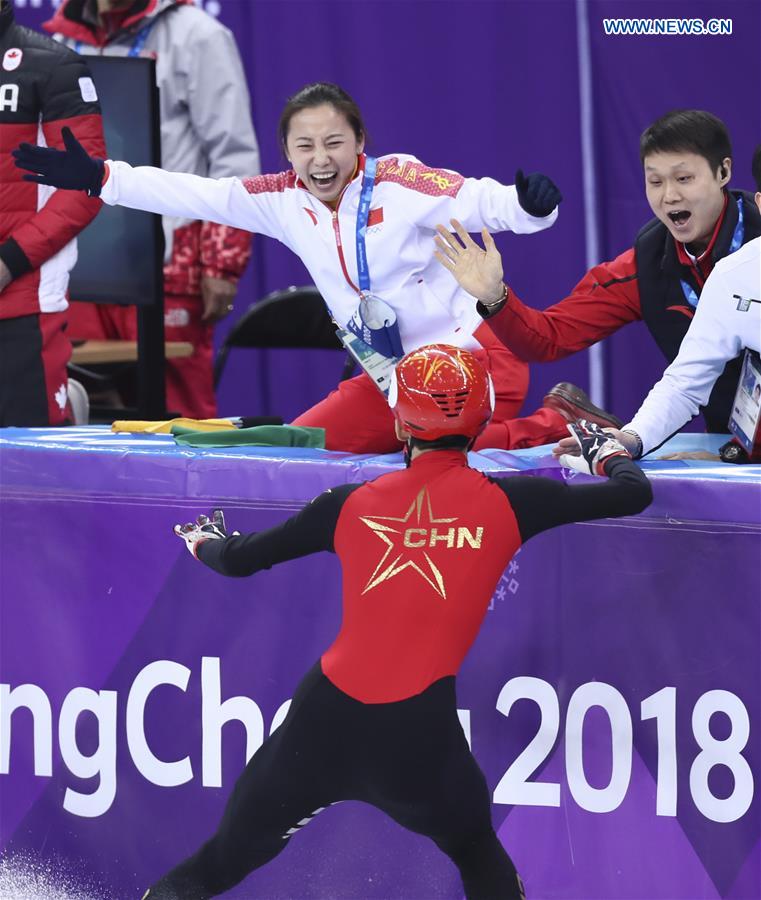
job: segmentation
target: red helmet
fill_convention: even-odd
[[[431,344],[409,353],[399,361],[394,371],[388,397],[388,401],[396,419],[412,436],[428,442],[447,435],[461,435],[474,438],[484,429],[492,414],[494,406],[494,391],[490,376],[473,354],[466,350],[443,344]]]

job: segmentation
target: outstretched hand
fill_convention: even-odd
[[[64,189],[87,191],[89,196],[99,196],[102,185],[104,170],[104,161],[90,156],[66,125],[61,132],[66,150],[60,150],[50,147],[42,147],[26,143],[20,144],[18,148],[12,151],[16,167],[35,174],[23,175],[23,180]]]
[[[559,204],[563,199],[560,191],[549,177],[541,173],[531,173],[526,177],[520,168],[515,174],[515,185],[520,206],[530,215],[543,218],[549,215]]]
[[[625,447],[628,452],[634,455],[637,450],[637,439],[632,433],[613,428],[607,427],[602,429],[609,437],[617,441]],[[552,450],[553,456],[558,457],[562,455],[581,455],[579,443],[574,437],[561,438],[558,443]]]
[[[174,526],[174,533],[185,541],[188,551],[197,559],[197,550],[200,544],[208,540],[218,540],[227,538],[223,509],[213,509],[211,520],[207,515],[199,515],[195,522],[190,522],[183,525],[178,524]]]
[[[457,235],[451,233],[442,225],[437,225],[435,241],[438,250],[434,252],[435,258],[452,273],[462,288],[485,304],[497,303],[504,296],[502,259],[491,235],[485,227],[481,232],[484,248],[478,245],[459,221],[453,218],[450,222]]]
[[[597,475],[602,477],[606,475],[605,464],[612,457],[625,457],[631,459],[631,454],[624,445],[609,434],[610,429],[604,430],[594,423],[584,419],[580,419],[568,424],[567,428],[571,435],[571,439],[576,445],[577,453],[567,453],[560,456],[559,461],[562,466],[587,474]]]

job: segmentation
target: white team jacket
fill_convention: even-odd
[[[714,384],[728,362],[747,348],[761,351],[761,238],[755,238],[731,255],[717,262],[703,288],[694,318],[682,342],[677,357],[666,370],[661,380],[652,389],[632,421],[623,428],[635,431],[641,438],[645,453],[658,446],[699,412],[699,407],[707,402]]]
[[[466,178],[453,171],[429,168],[412,156],[399,154],[379,157],[366,238],[371,290],[395,310],[405,353],[427,343],[442,342],[471,349],[481,346],[473,334],[482,322],[473,297],[461,289],[452,275],[433,258],[435,226],[457,217],[471,233],[486,227],[491,233],[507,230],[529,234],[550,227],[557,217],[557,209],[544,219],[531,216],[519,206],[516,189],[489,179]],[[301,258],[338,324],[346,325],[357,306],[356,219],[365,158],[363,154],[357,174],[346,187],[335,212],[305,189],[293,171],[272,175],[215,180],[148,167],[133,168],[123,162],[108,162],[109,174],[101,192],[103,202],[170,215],[218,222],[270,236],[282,242]]]

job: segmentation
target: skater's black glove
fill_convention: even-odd
[[[195,523],[191,522],[184,525],[174,525],[174,533],[184,540],[189,551],[197,560],[197,550],[200,544],[208,540],[219,540],[227,538],[224,514],[220,508],[212,511],[212,519],[205,515],[199,515]]]
[[[580,447],[580,455],[563,454],[559,458],[559,462],[564,466],[586,474],[590,474],[606,477],[604,466],[605,462],[614,456],[622,456],[631,459],[631,454],[620,442],[595,424],[584,419],[580,419],[567,425],[568,430]]]

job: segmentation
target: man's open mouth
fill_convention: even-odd
[[[668,216],[673,223],[678,227],[683,226],[691,217],[691,212],[684,210],[676,210],[668,213]]]

